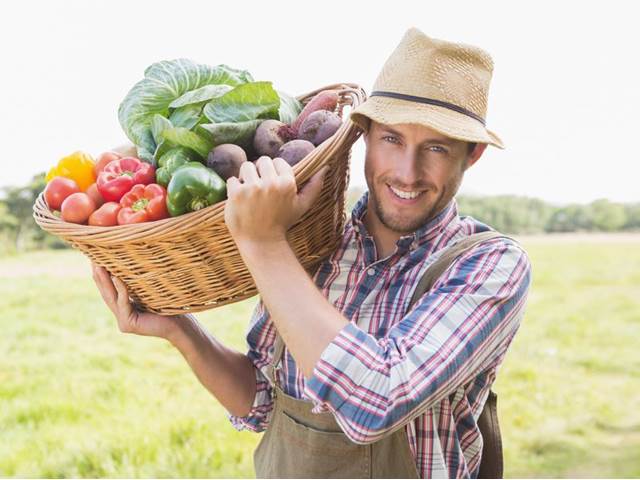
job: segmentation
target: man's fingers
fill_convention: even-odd
[[[227,193],[227,198],[231,198],[241,186],[240,182],[238,178],[234,176],[230,176],[226,181]]]
[[[120,314],[127,317],[132,309],[131,302],[129,296],[128,291],[124,283],[117,277],[113,277],[113,282],[117,291],[117,303]]]
[[[103,299],[109,308],[115,313],[117,297],[117,292],[109,277],[108,272],[103,267],[99,267],[92,263],[93,275],[94,281]]]
[[[103,299],[116,318],[119,329],[123,332],[134,332],[132,326],[136,321],[135,317],[131,317],[134,310],[133,306],[129,298],[128,290],[124,283],[118,277],[112,277],[104,268],[99,267],[92,263],[93,277]]]
[[[293,168],[281,157],[277,157],[273,159],[273,164],[276,171],[279,176],[288,176],[294,178],[295,176],[293,172]]]
[[[254,163],[249,161],[247,161],[242,163],[240,168],[239,175],[240,180],[245,184],[258,183],[260,179]]]
[[[300,209],[300,215],[303,215],[313,204],[317,199],[323,186],[325,175],[329,168],[325,165],[309,179],[309,180],[301,189],[298,194],[298,198]]]
[[[262,156],[256,161],[256,165],[261,178],[267,180],[271,180],[277,177],[278,174],[274,166],[274,160],[267,156]]]

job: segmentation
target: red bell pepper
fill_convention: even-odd
[[[155,168],[150,164],[139,160],[133,157],[126,157],[118,160],[114,160],[107,164],[99,175],[97,181],[97,187],[100,193],[106,202],[112,201],[117,202],[122,198],[124,194],[131,190],[134,185],[141,184],[146,185],[155,182]]]
[[[169,215],[166,204],[167,191],[161,186],[153,183],[148,185],[136,184],[130,191],[125,194],[120,201],[121,209],[117,215],[117,221],[119,225],[158,220],[169,217]]]

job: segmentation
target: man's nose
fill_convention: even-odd
[[[398,181],[402,183],[404,187],[408,187],[415,186],[419,178],[420,173],[419,170],[419,158],[417,152],[407,149],[398,159],[396,167],[396,177]]]

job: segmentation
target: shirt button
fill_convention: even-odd
[[[374,268],[370,268],[367,270],[367,274],[370,276],[372,276],[376,274],[376,270]]]

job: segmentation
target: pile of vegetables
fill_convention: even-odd
[[[137,156],[124,156],[114,152],[105,152],[95,161],[86,153],[76,152],[62,159],[48,174],[44,197],[51,210],[59,211],[63,221],[100,226],[110,226],[158,220],[198,210],[226,199],[226,179],[238,175],[242,163],[257,160],[260,156],[281,157],[291,165],[297,164],[315,148],[334,134],[343,121],[335,111],[338,104],[338,93],[332,90],[320,92],[304,106],[295,98],[274,89],[271,82],[253,80],[249,72],[224,65],[213,66],[201,65],[185,59],[157,62],[145,70],[144,78],[133,86],[119,106],[118,117],[123,130],[136,147]]]

